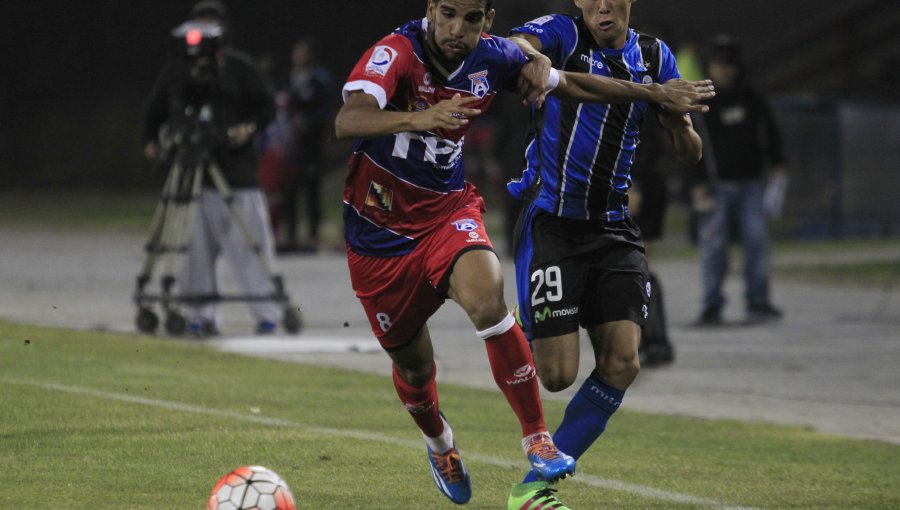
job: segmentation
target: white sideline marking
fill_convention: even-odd
[[[208,340],[203,343],[227,352],[256,355],[291,354],[310,354],[351,352],[364,353],[381,353],[382,349],[374,337],[348,337],[341,338],[318,336],[305,336],[300,338],[292,336],[276,336],[272,337],[230,337]]]
[[[422,449],[421,441],[408,440],[371,432],[349,429],[339,429],[317,426],[281,419],[210,408],[178,402],[104,391],[78,386],[38,381],[0,378],[0,383],[4,384],[29,386],[68,393],[191,413],[200,414],[271,426],[302,429],[322,434],[379,442],[416,449]],[[756,510],[751,507],[734,506],[718,501],[654,488],[580,473],[573,478],[568,479],[565,483],[576,483],[634,494],[645,498],[704,506],[726,510]],[[524,469],[524,463],[478,453],[466,452],[466,458],[478,462],[504,468]]]

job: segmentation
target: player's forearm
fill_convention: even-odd
[[[541,47],[540,41],[534,36],[522,34],[514,34],[508,38],[517,45],[529,59],[533,60],[541,55],[540,51]]]
[[[639,101],[652,102],[659,102],[664,98],[660,86],[656,84],[644,85],[629,81],[582,73],[565,72],[560,71],[560,83],[552,93],[580,102],[613,103],[623,103]]]
[[[702,154],[702,140],[696,131],[692,128],[688,128],[683,130],[672,133],[673,146],[678,160],[683,164],[688,165],[693,165],[700,161]]]
[[[408,131],[417,130],[415,121],[417,113],[413,112],[403,112],[385,111],[375,107],[357,107],[355,108],[342,108],[335,119],[335,130],[337,139],[354,138],[373,138]]]

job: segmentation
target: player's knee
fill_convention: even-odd
[[[545,389],[551,392],[557,392],[562,391],[570,387],[575,381],[577,374],[573,373],[566,372],[568,371],[551,368],[538,368],[538,377]]]
[[[598,370],[602,379],[609,384],[621,388],[628,387],[634,380],[640,371],[640,364],[639,357],[637,352],[619,353],[608,358]]]
[[[497,325],[505,319],[509,312],[506,308],[502,298],[494,297],[494,298],[475,301],[467,305],[465,309],[476,329],[479,331],[485,330]]]
[[[433,375],[433,365],[430,364],[419,367],[398,367],[397,371],[401,378],[408,384],[415,387],[423,387],[430,381]]]

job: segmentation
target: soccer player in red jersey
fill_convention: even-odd
[[[545,425],[533,360],[525,337],[504,303],[502,272],[481,218],[485,204],[475,188],[464,180],[461,153],[470,119],[482,113],[500,90],[519,90],[528,102],[541,103],[547,91],[582,101],[621,102],[640,100],[659,102],[676,111],[702,111],[698,101],[712,96],[708,82],[682,82],[651,86],[581,74],[577,76],[549,69],[546,58],[529,58],[515,42],[485,34],[494,20],[493,0],[429,0],[425,18],[408,22],[364,52],[343,88],[344,104],[335,120],[338,138],[357,138],[344,189],[344,221],[351,281],[378,340],[393,361],[393,379],[397,393],[424,436],[435,483],[444,495],[460,505],[471,498],[471,483],[450,428],[438,406],[433,348],[426,322],[448,297],[463,307],[486,346],[493,376],[520,422],[526,456],[539,477],[552,482],[574,473],[575,462],[555,447]]]

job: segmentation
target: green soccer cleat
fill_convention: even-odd
[[[550,482],[544,481],[534,481],[536,482],[522,483],[513,485],[508,501],[508,510],[572,510],[557,499],[553,494],[557,490],[550,488]]]

